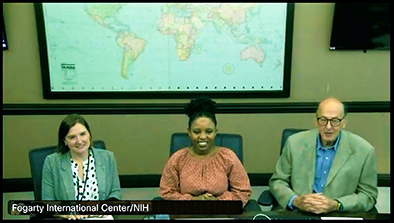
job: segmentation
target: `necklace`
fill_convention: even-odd
[[[80,196],[79,189],[79,178],[77,178],[78,186],[78,197],[77,197],[78,199],[76,200],[81,201],[83,197],[83,196],[85,193],[86,187],[88,176],[90,161],[90,153],[88,157],[88,162],[87,167],[85,172],[86,172],[83,177],[83,179],[85,179],[84,183],[83,190],[82,194]],[[83,162],[82,165],[83,167]]]

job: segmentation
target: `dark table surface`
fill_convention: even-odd
[[[286,220],[321,220],[321,217],[336,218],[358,218],[376,220],[390,219],[390,214],[384,213],[377,214],[373,213],[361,213],[339,212],[334,212],[326,214],[321,214],[319,215],[293,211],[261,211],[259,212],[244,212],[239,215],[149,215],[145,216],[127,215],[120,215],[114,216],[116,220],[127,219],[186,219],[199,219],[203,220],[208,219],[218,220],[231,219],[246,219],[255,220],[259,219]]]

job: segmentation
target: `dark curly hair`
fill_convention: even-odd
[[[186,114],[189,118],[188,126],[190,127],[192,122],[196,119],[200,117],[205,117],[209,118],[214,122],[215,126],[217,125],[217,121],[215,116],[216,108],[216,102],[215,102],[208,97],[203,96],[199,96],[191,100],[189,104],[185,107],[185,110]]]

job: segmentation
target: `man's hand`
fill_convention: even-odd
[[[326,197],[321,193],[315,193],[313,194],[309,194],[297,197],[293,200],[293,206],[294,206],[303,211],[310,212],[314,213],[315,214],[327,213],[336,210],[337,203],[338,202],[334,200]]]

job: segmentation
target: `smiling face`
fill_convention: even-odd
[[[334,144],[336,139],[340,132],[345,126],[347,121],[344,117],[345,117],[344,111],[344,107],[342,103],[336,99],[330,98],[321,102],[315,117],[314,122],[315,126],[318,128],[321,142],[324,147],[329,147]],[[334,118],[339,119],[343,119],[338,126],[333,126],[329,120],[326,125],[322,125],[318,122],[317,118],[333,119]]]
[[[195,153],[200,154],[207,154],[215,148],[215,144],[214,140],[216,136],[217,132],[217,129],[214,123],[210,118],[204,117],[199,117],[192,122],[190,128],[188,128],[188,133],[191,140],[193,149]]]
[[[89,147],[90,149],[90,134],[86,127],[79,123],[77,123],[73,126],[72,126],[65,137],[64,142],[66,146],[70,149],[70,153],[80,156],[82,155],[86,155],[88,152]]]

